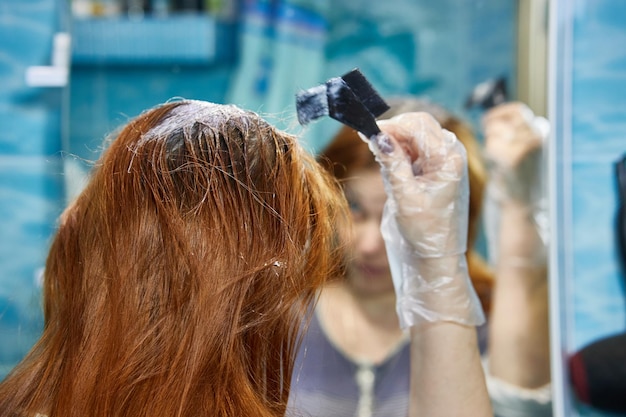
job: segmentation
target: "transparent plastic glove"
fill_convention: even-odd
[[[452,133],[442,129],[433,117],[426,113],[407,113],[379,123],[382,134],[367,141],[380,164],[388,198],[383,211],[381,230],[385,243],[397,297],[397,310],[402,329],[423,322],[450,321],[472,326],[482,324],[485,318],[481,305],[469,278],[465,256],[467,240],[469,190],[465,149]]]
[[[485,156],[490,178],[487,189],[484,207],[485,228],[489,247],[489,258],[492,265],[499,258],[498,250],[501,224],[500,215],[503,205],[510,204],[526,207],[540,237],[541,241],[532,255],[516,261],[520,263],[534,265],[545,264],[547,255],[548,231],[547,197],[545,175],[544,146],[549,134],[549,123],[545,118],[535,116],[527,106],[518,102],[511,102],[495,107],[485,114],[482,121],[485,137]]]

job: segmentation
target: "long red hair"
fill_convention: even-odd
[[[337,224],[348,219],[345,201],[335,179],[298,145],[296,138],[278,131],[254,114],[234,107],[194,101],[179,101],[161,105],[132,120],[105,151],[84,191],[64,214],[50,250],[45,269],[44,300],[45,326],[41,339],[0,386],[0,416],[33,416],[39,412],[49,417],[176,416],[280,416],[285,414],[299,327],[320,286],[335,272],[343,253],[336,230]]]
[[[454,133],[466,149],[468,161],[468,170],[470,194],[469,209],[468,245],[467,258],[470,277],[473,283],[485,312],[489,312],[491,304],[491,297],[494,280],[493,273],[482,257],[473,247],[479,231],[484,192],[487,180],[487,174],[480,150],[480,146],[470,126],[441,107],[428,101],[412,97],[393,97],[387,100],[391,108],[379,118],[385,120],[401,113],[419,111],[428,112],[440,123],[442,127]],[[358,135],[354,129],[343,126],[320,154],[317,159],[341,182],[347,181],[354,171],[362,169],[378,169],[379,166],[367,145]]]

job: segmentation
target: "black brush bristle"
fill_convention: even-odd
[[[485,110],[492,108],[507,101],[507,87],[506,80],[503,76],[497,79],[491,79],[476,85],[465,103],[465,108],[468,109],[475,107],[479,107]]]
[[[369,138],[381,132],[376,123],[375,117],[342,78],[334,78],[326,82],[329,116],[334,119],[361,132]]]
[[[370,83],[357,67],[341,77],[347,85],[354,93],[369,111],[372,114],[377,117],[389,110],[389,106],[387,104],[380,96]]]
[[[355,69],[341,77],[332,78],[322,85],[302,91],[296,95],[296,104],[298,120],[302,126],[316,119],[327,115],[336,120],[359,131],[369,138],[381,132],[376,123],[376,117],[388,110],[389,106],[378,94],[360,71]]]

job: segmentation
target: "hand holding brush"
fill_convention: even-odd
[[[465,255],[467,240],[467,227],[469,190],[465,149],[452,133],[442,129],[435,119],[427,113],[408,113],[377,123],[375,118],[388,107],[357,69],[345,76],[329,80],[326,84],[300,93],[297,98],[299,121],[306,123],[322,116],[327,115],[359,131],[380,163],[388,197],[383,214],[381,229],[386,245],[397,298],[397,309],[401,326],[406,327],[425,322],[450,321],[471,326],[485,322],[482,308],[469,279]]]

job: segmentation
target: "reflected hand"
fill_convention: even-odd
[[[488,158],[496,164],[509,169],[514,169],[520,165],[522,161],[535,151],[541,148],[543,144],[543,132],[534,125],[536,117],[533,113],[525,104],[518,102],[512,102],[495,107],[486,113],[482,120],[485,137],[485,151]]]
[[[543,147],[548,137],[549,125],[545,118],[535,116],[524,103],[514,102],[497,106],[486,113],[483,119],[485,138],[485,155],[490,177],[484,206],[485,220],[484,225],[489,247],[489,257],[493,264],[502,263],[505,257],[508,265],[543,265],[546,261],[546,246],[549,238],[548,229],[547,203],[544,178]],[[520,222],[530,225],[522,232],[510,233],[511,227],[521,227]],[[517,213],[514,222],[509,219]]]
[[[512,102],[495,107],[485,114],[482,121],[485,137],[485,156],[491,176],[491,185],[495,187],[499,199],[513,199],[529,203],[535,199],[541,177],[542,161],[541,161],[543,145],[547,138],[549,127],[547,120],[541,117],[536,117],[530,109],[525,104],[518,102]]]

